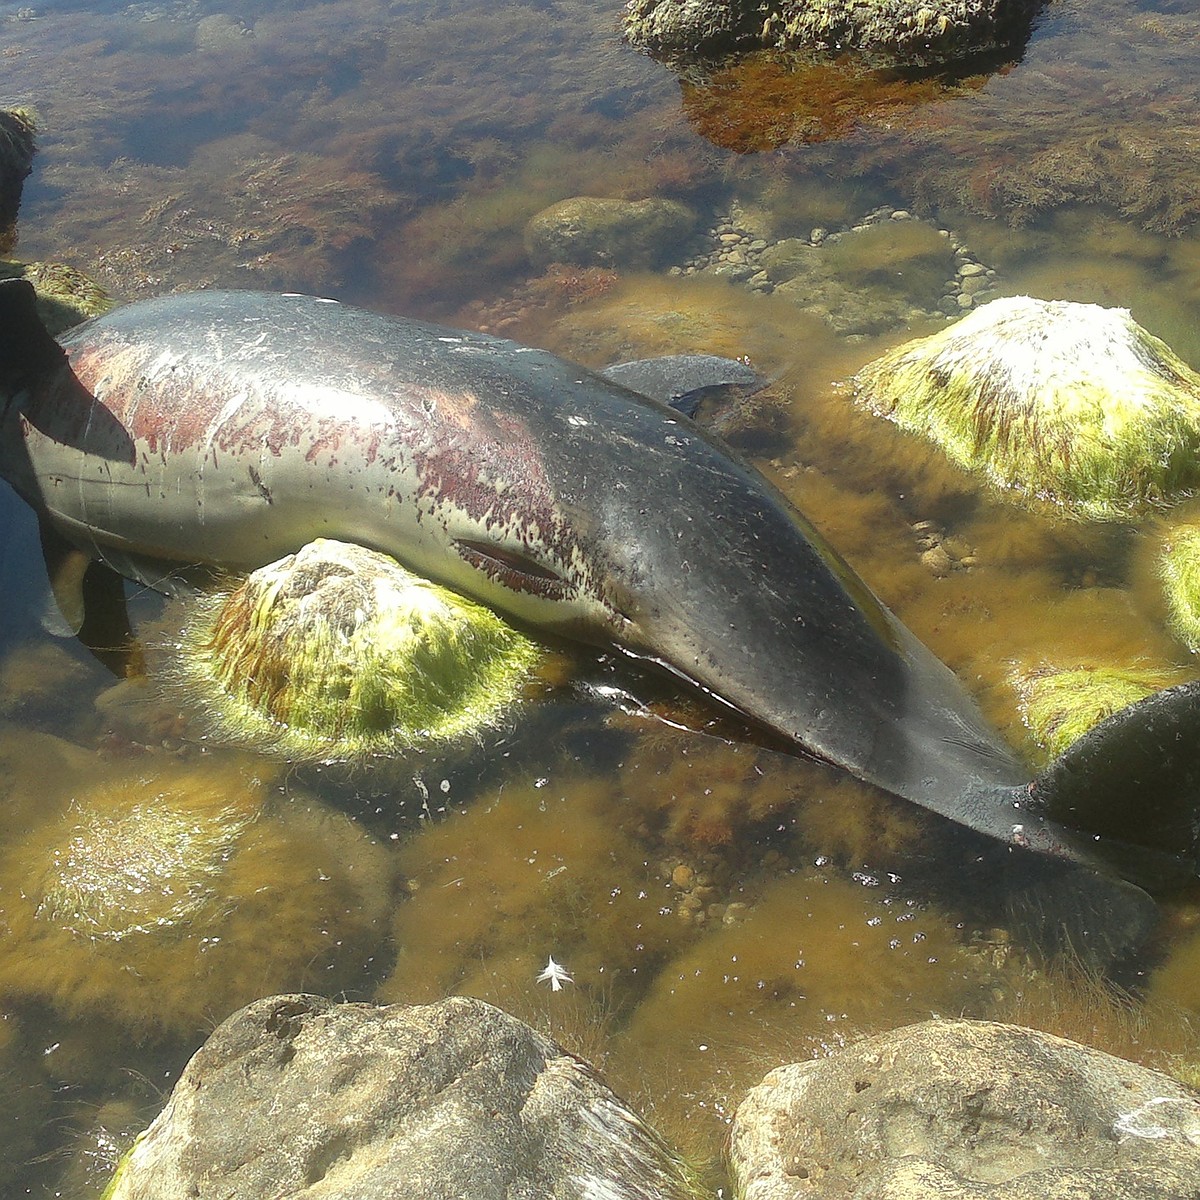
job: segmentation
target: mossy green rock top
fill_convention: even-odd
[[[160,648],[164,674],[218,740],[297,760],[348,761],[470,735],[495,722],[518,695],[539,655],[537,646],[488,609],[409,572],[392,559],[363,547],[319,538],[296,553],[253,572],[239,587],[190,601],[182,632],[170,649]]]
[[[1013,296],[991,302],[942,332],[902,345],[865,367],[854,379],[856,395],[864,405],[938,444],[951,459],[1024,501],[1051,502],[1071,516],[1098,520],[1123,520],[1145,506],[1169,504],[1192,492],[1200,481],[1200,377],[1160,340],[1132,321],[1129,310]]]

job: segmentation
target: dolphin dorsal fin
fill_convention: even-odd
[[[711,396],[730,392],[751,395],[768,385],[770,381],[743,361],[705,354],[672,355],[613,364],[600,372],[602,376],[631,390],[666,404],[689,417],[695,416],[702,401]]]

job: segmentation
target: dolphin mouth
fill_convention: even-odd
[[[510,547],[474,539],[452,538],[455,548],[464,561],[501,585],[514,591],[552,600],[568,600],[574,598],[578,590],[577,585],[565,578],[555,569]]]

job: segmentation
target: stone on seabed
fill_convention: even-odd
[[[391,1200],[398,1196],[435,1200],[503,1200],[520,1195],[556,1200],[690,1200],[698,1194],[687,1172],[654,1133],[601,1083],[590,1067],[514,1018],[481,1001],[460,997],[418,1007],[339,1004],[312,995],[285,995],[256,1001],[221,1024],[185,1069],[166,1107],[125,1158],[106,1200],[173,1200],[186,1196],[227,1200],[329,1196],[347,1200]]]
[[[1200,1099],[1169,1076],[1054,1036],[1021,1027],[987,1022],[951,1020],[924,1022],[864,1040],[831,1058],[782,1067],[770,1072],[740,1105],[733,1124],[731,1155],[740,1200],[1036,1200],[1174,1200],[1200,1192]]]

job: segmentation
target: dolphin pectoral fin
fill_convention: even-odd
[[[1036,779],[1028,790],[1033,808],[1058,829],[1066,832],[1091,860],[1104,862],[1128,879],[1156,890],[1187,883],[1200,875],[1200,681],[1163,690],[1116,713],[1077,740]]]
[[[122,577],[105,564],[92,560],[44,521],[41,525],[42,548],[52,592],[59,610],[71,633],[107,668],[119,677],[126,676],[136,655],[136,645],[129,620]]]
[[[704,401],[730,391],[743,395],[753,395],[771,382],[743,361],[711,355],[672,355],[615,364],[599,372],[603,377],[633,391],[666,404],[687,416],[693,417]]]
[[[31,283],[24,279],[0,280],[0,358],[5,376],[29,379],[45,373],[63,364],[66,360],[65,352],[47,330],[36,307],[36,291]]]
[[[58,610],[72,635],[78,636],[85,622],[85,603],[82,584],[91,560],[84,552],[71,544],[43,519],[40,523],[41,545],[49,582]]]

